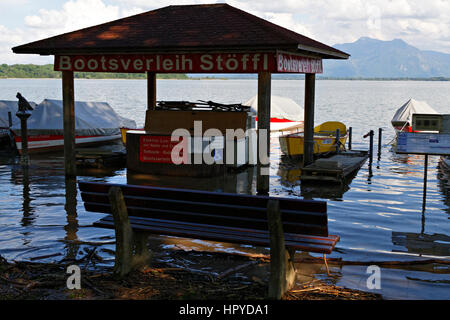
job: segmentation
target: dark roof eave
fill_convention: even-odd
[[[67,55],[80,54],[122,54],[157,53],[176,53],[213,52],[268,52],[278,50],[304,54],[307,56],[326,59],[348,59],[350,55],[340,51],[331,51],[298,45],[287,46],[283,45],[240,46],[232,47],[234,46],[220,47],[215,46],[209,47],[173,47],[135,48],[125,47],[119,48],[97,48],[93,49],[79,48],[57,48],[53,49],[45,48],[21,48],[22,46],[12,48],[12,52],[18,54],[60,55],[67,54]]]

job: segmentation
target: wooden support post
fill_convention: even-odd
[[[127,210],[121,188],[112,186],[110,189],[108,194],[111,206],[111,210],[113,215],[115,230],[116,242],[115,263],[113,272],[115,276],[121,277],[132,271],[132,255],[133,233],[129,221]]]
[[[315,74],[311,74],[307,73],[305,76],[305,85],[304,108],[304,146],[303,165],[304,167],[314,162],[314,156],[313,152],[314,144],[314,115],[315,93]]]
[[[156,84],[157,80],[156,79],[156,73],[154,72],[147,72],[147,110],[151,110],[156,108],[156,99],[157,95]]]
[[[293,262],[293,259],[295,251],[290,251],[286,250],[281,217],[281,213],[278,200],[268,200],[267,211],[270,241],[270,274],[268,296],[269,299],[279,299],[289,290],[295,285],[295,270]]]
[[[65,176],[76,176],[76,168],[75,145],[75,123],[74,100],[74,82],[73,71],[63,71],[62,74],[63,105],[63,114],[64,136],[64,148],[65,170]]]
[[[271,76],[270,72],[260,72],[258,75],[258,109],[257,113],[258,121],[258,146],[257,169],[257,194],[269,194],[269,176],[270,164],[270,127],[271,81]]]

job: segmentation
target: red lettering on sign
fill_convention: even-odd
[[[172,156],[172,149],[177,145],[186,141],[181,138],[180,137],[180,141],[171,141],[171,136],[140,136],[140,162],[163,163],[173,163]],[[187,154],[183,154],[183,150],[187,150],[187,148],[181,148],[180,153],[173,156],[182,158],[187,157]]]

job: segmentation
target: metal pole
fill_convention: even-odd
[[[340,129],[336,129],[336,153],[339,153],[340,147]]]
[[[424,180],[423,195],[423,199],[422,212],[424,212],[425,211],[426,201],[427,182],[427,178],[428,162],[428,156],[429,155],[425,154],[424,167]]]
[[[348,130],[348,150],[351,150],[352,148],[352,127],[349,127]]]

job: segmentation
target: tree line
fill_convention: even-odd
[[[0,64],[0,78],[61,78],[61,72],[53,70],[53,65],[51,64],[44,65],[24,64],[13,64],[15,65]],[[112,73],[90,72],[75,72],[73,77],[81,79],[146,79],[147,77],[145,73]],[[188,79],[187,74],[157,74],[157,79]]]

